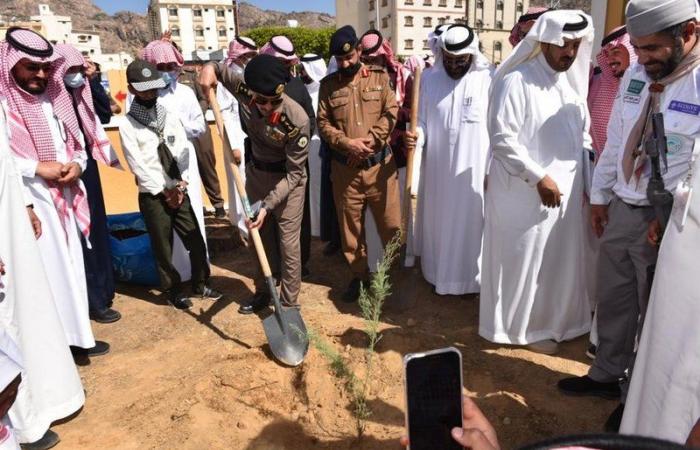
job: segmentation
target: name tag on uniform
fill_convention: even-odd
[[[638,95],[625,95],[623,98],[623,102],[625,103],[638,104],[640,103],[641,97]]]
[[[169,145],[173,145],[175,142],[175,136],[173,135],[169,135],[165,138],[167,138],[167,142]]]
[[[698,116],[700,113],[700,105],[699,105],[673,100],[670,104],[668,108],[670,110],[692,115]]]

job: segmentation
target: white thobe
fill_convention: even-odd
[[[239,108],[239,104],[235,97],[219,82],[217,89],[216,96],[220,108],[230,148],[240,150],[241,156],[241,162],[239,166],[239,173],[245,186],[245,170],[244,143],[246,135],[242,128],[240,119]],[[242,236],[248,237],[248,229],[245,222],[245,213],[239,195],[237,191],[231,166],[232,162],[232,155],[228,152],[224,152],[225,165],[225,169],[227,177],[227,187],[229,199],[229,210],[228,212],[230,221],[237,226]]]
[[[308,150],[309,179],[307,188],[309,191],[309,202],[310,214],[311,232],[312,236],[320,237],[320,229],[321,182],[321,176],[322,162],[320,154],[321,140],[318,134],[318,126],[315,131],[310,140]],[[307,90],[312,100],[313,108],[315,112],[318,108],[318,97],[320,86],[320,82],[314,82],[306,85]]]
[[[490,341],[511,344],[527,344],[548,339],[563,341],[585,334],[590,330],[590,306],[586,289],[583,203],[584,189],[584,164],[589,163],[585,148],[591,143],[587,131],[585,99],[579,98],[568,82],[564,73],[554,72],[541,54],[522,64],[494,86],[489,113],[489,127],[493,160],[490,167],[486,196],[479,334]],[[552,209],[543,207],[535,185],[547,174],[556,182],[562,195],[560,207]]]
[[[202,184],[198,168],[196,152],[192,141],[205,132],[207,125],[200,105],[193,90],[187,86],[180,83],[174,83],[167,87],[159,90],[159,103],[165,107],[168,112],[177,114],[185,130],[189,143],[189,165],[188,196],[205,244],[207,243],[204,216],[204,204],[202,194]],[[175,232],[173,243],[173,265],[177,268],[183,282],[191,279],[191,271],[189,254],[180,239]]]
[[[700,109],[700,93],[695,87],[700,81],[700,68],[696,68],[693,72],[666,87],[660,102],[664,116],[667,140],[669,144],[668,171],[663,176],[668,189],[675,192],[673,211],[660,247],[652,289],[621,426],[621,433],[649,436],[684,443],[690,431],[700,416],[700,334],[696,320],[700,315],[700,298],[697,287],[697,264],[700,245],[700,124],[697,113]],[[636,104],[626,101],[623,92],[621,113],[626,117],[638,108]],[[685,180],[692,190],[689,202],[683,202],[683,184]],[[639,80],[646,80],[642,71],[633,71],[631,76]],[[614,188],[616,195],[625,195],[623,184]],[[690,172],[688,162],[694,152],[694,161]],[[689,204],[683,225],[684,204]],[[627,88],[627,80],[623,80],[623,87]]]
[[[68,208],[68,221],[65,229],[54,204],[47,183],[36,173],[37,161],[14,156],[15,162],[30,195],[35,212],[42,222],[42,236],[38,239],[39,251],[45,267],[50,268],[47,272],[51,289],[67,340],[70,345],[85,348],[94,347],[95,343],[90,323],[86,281],[81,241],[81,234],[72,209]],[[85,152],[76,153],[71,161],[68,156],[64,139],[66,131],[64,126],[54,114],[50,100],[44,96],[41,103],[56,150],[56,161],[60,163],[76,162],[85,171],[87,156]],[[72,204],[73,195],[68,188],[63,188],[63,194],[68,204]],[[77,181],[84,189],[82,179]]]
[[[72,358],[51,285],[48,278],[43,256],[35,238],[26,212],[25,203],[34,201],[35,190],[25,189],[27,201],[23,200],[23,177],[16,171],[7,140],[3,109],[0,107],[0,231],[0,257],[6,265],[6,274],[0,278],[5,287],[0,288],[0,348],[8,354],[6,342],[9,338],[16,344],[22,359],[22,379],[17,398],[9,414],[16,437],[22,442],[33,442],[41,438],[53,422],[71,415],[84,404],[85,397],[79,376]],[[57,220],[41,216],[44,233],[50,233],[48,227],[61,225]],[[69,268],[64,269],[61,261],[54,261],[51,265],[52,271],[61,273]],[[68,282],[61,291],[65,299],[69,299]],[[34,202],[35,209],[38,215],[49,206],[38,209]],[[65,237],[61,236],[60,242],[65,244]],[[87,318],[87,302],[84,312]]]
[[[421,86],[419,120],[424,142],[422,155],[424,172],[420,188],[415,233],[419,234],[421,265],[424,278],[435,287],[435,291],[441,295],[459,295],[467,293],[478,293],[480,289],[479,271],[483,222],[483,184],[489,147],[489,139],[486,121],[488,106],[487,94],[491,83],[491,69],[472,66],[468,73],[458,80],[451,78],[442,67],[431,71],[424,76]]]

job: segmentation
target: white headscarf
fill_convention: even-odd
[[[310,53],[304,55],[300,60],[303,67],[308,76],[316,83],[320,82],[320,80],[326,76],[327,70],[326,64],[322,57],[315,54]]]
[[[473,63],[476,69],[487,69],[491,68],[491,64],[485,56],[481,52],[479,48],[479,39],[475,32],[467,26],[462,24],[455,24],[450,26],[438,39],[439,47],[439,51],[444,51],[456,56],[469,54],[473,55],[474,59]],[[465,45],[460,46],[460,42]]]
[[[495,74],[492,86],[497,85],[499,81],[521,64],[534,58],[541,52],[540,44],[545,43],[560,46],[564,45],[564,39],[582,39],[575,61],[566,73],[567,78],[572,87],[584,101],[588,96],[589,74],[594,35],[594,30],[591,17],[580,10],[553,10],[545,13],[539,17],[527,35],[518,45],[511,54],[498,68]],[[582,25],[585,20],[586,26],[582,28],[575,27],[578,23]],[[566,31],[565,28],[573,28]]]

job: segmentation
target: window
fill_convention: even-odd
[[[502,11],[503,11],[504,7],[504,2],[501,0],[499,0],[497,3],[497,10]]]
[[[424,20],[423,26],[426,27],[432,27],[432,18],[430,17],[425,17]]]
[[[497,21],[496,24],[496,28],[499,29],[503,29],[503,22],[501,21]]]
[[[226,28],[224,27],[219,27],[218,32],[218,36],[221,37],[226,37],[227,35]]]
[[[411,16],[405,16],[405,21],[404,26],[407,27],[413,27],[413,17]]]
[[[412,50],[413,48],[413,41],[412,39],[408,39],[404,41],[404,46],[406,50]]]
[[[428,44],[428,40],[423,40],[423,50],[428,50],[430,49]]]
[[[388,19],[389,18],[385,17],[383,18],[382,19],[382,28],[387,28],[388,26]]]
[[[225,18],[225,11],[222,9],[217,9],[216,13],[216,17],[219,18]]]
[[[374,21],[370,21],[369,24],[369,29],[374,30],[376,29],[375,26],[376,25]]]
[[[455,0],[455,4],[454,7],[457,8],[463,8],[463,1],[461,0]]]
[[[203,37],[204,35],[204,31],[202,27],[200,26],[199,26],[195,28],[195,37]]]
[[[173,6],[169,6],[168,9],[168,15],[173,17],[177,17],[178,15],[178,11],[177,7]]]
[[[477,29],[482,29],[484,25],[483,22],[483,20],[479,19],[477,19],[475,24]]]
[[[443,17],[439,17],[441,18],[438,18],[438,25],[444,25],[446,23],[447,19]]]
[[[369,0],[368,4],[369,6],[369,10],[371,11],[375,9],[375,1],[373,0]]]
[[[478,0],[476,3],[476,7],[480,9],[483,9],[484,5],[484,4],[483,0]]]
[[[412,5],[414,4],[413,0],[405,0],[404,4],[407,5]]]
[[[438,6],[441,7],[447,7],[447,0],[439,0]]]
[[[524,12],[523,11],[523,4],[522,2],[518,2],[516,6],[516,11],[520,13]]]
[[[202,11],[199,7],[193,9],[193,16],[197,18],[201,18],[202,16]]]
[[[466,18],[462,17],[463,18],[456,18],[454,23],[461,24],[467,25],[467,21]]]
[[[179,27],[175,26],[174,26],[172,27],[171,28],[171,35],[174,37],[178,37],[180,36],[180,32]]]
[[[388,0],[382,0],[381,6],[384,7],[388,6]]]
[[[423,0],[423,5],[426,6],[432,6],[432,0]]]
[[[496,41],[495,43],[494,41],[494,50],[499,51],[503,50],[502,49],[502,43],[500,41]]]

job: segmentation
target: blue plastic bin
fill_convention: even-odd
[[[117,280],[125,283],[152,286],[159,286],[159,278],[156,263],[151,248],[150,240],[141,212],[113,215],[107,217],[110,236],[110,242],[114,272]],[[134,234],[130,237],[123,237],[124,234]],[[121,234],[120,238],[116,237]]]

